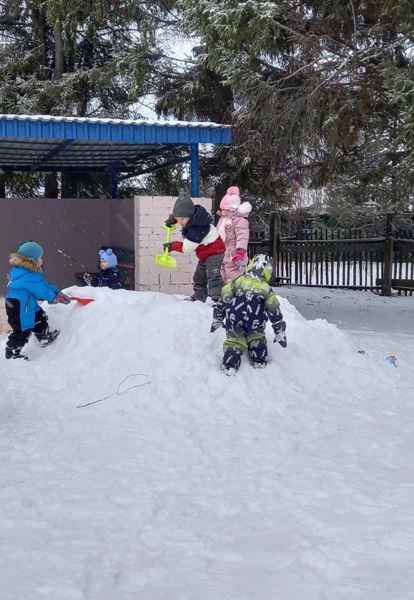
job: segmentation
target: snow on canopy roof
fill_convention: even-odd
[[[222,128],[231,128],[231,125],[225,125],[212,122],[183,121],[173,120],[164,121],[160,120],[152,120],[142,119],[138,120],[128,119],[81,117],[42,115],[1,114],[0,119],[5,119],[9,120],[18,119],[24,121],[30,120],[37,121],[71,122],[80,123],[116,124],[125,125],[153,125],[165,127],[199,127]]]

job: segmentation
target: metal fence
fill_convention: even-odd
[[[285,235],[281,223],[280,215],[274,214],[271,240],[254,242],[250,246],[249,251],[251,255],[258,252],[268,252],[273,254],[275,283],[281,284],[286,283],[300,286],[376,290],[390,296],[393,288],[401,293],[413,295],[414,287],[414,226],[408,219],[404,221],[403,217],[389,214],[384,216],[381,226],[377,222],[375,230],[366,228],[302,228],[300,237]],[[364,237],[364,233],[371,233],[371,237]]]

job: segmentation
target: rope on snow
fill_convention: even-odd
[[[133,390],[150,384],[151,382],[147,374],[139,373],[134,373],[126,376],[118,385],[117,390],[113,393],[106,396],[90,402],[78,405],[77,404],[77,408],[87,407],[104,401],[112,398],[121,396]],[[147,379],[144,382],[129,386],[122,390],[122,386],[132,377],[143,377]]]

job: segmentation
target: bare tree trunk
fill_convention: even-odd
[[[45,179],[45,197],[48,198],[58,198],[58,187],[57,174],[55,173],[47,173]]]
[[[64,70],[64,47],[62,33],[62,29],[61,22],[57,21],[54,25],[53,29],[54,33],[55,47],[55,56],[54,75],[54,79],[59,79],[62,77]]]
[[[1,176],[0,179],[0,198],[5,198],[6,196],[6,189],[5,180],[3,176]]]
[[[69,198],[73,199],[78,197],[78,184],[79,176],[68,173],[62,172],[62,198]]]
[[[36,44],[38,56],[38,67],[39,79],[44,79],[47,65],[46,43],[47,31],[47,26],[44,11],[32,6],[31,9],[31,15],[33,26],[33,34],[36,41]]]

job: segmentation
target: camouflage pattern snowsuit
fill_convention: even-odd
[[[222,294],[225,310],[225,319],[224,326],[227,332],[224,347],[223,368],[239,369],[244,350],[248,351],[250,360],[254,363],[265,364],[267,357],[267,346],[265,332],[266,322],[270,321],[276,334],[284,322],[277,297],[265,279],[256,275],[248,273],[238,277],[225,285]]]

